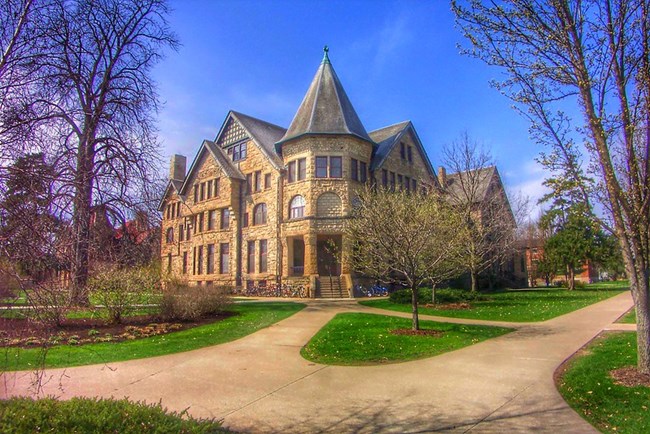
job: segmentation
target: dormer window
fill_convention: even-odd
[[[234,162],[246,159],[247,155],[247,142],[245,141],[239,143],[232,146],[227,149],[227,154],[231,157]]]

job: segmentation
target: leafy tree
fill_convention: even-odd
[[[504,1],[452,0],[452,7],[458,23],[472,47],[465,52],[504,70],[505,79],[495,83],[496,87],[513,100],[520,112],[530,120],[532,136],[541,144],[548,146],[549,152],[541,155],[541,161],[561,180],[572,185],[572,189],[591,210],[594,204],[600,204],[606,213],[598,222],[618,238],[637,314],[638,370],[643,373],[650,373],[650,220],[650,40],[650,3],[646,0],[516,0]],[[570,117],[572,112],[578,112],[584,123]]]
[[[353,211],[353,218],[349,220],[346,226],[346,238],[352,241],[351,260],[356,271],[386,283],[394,283],[412,289],[412,330],[419,330],[418,305],[418,289],[425,284],[435,285],[458,275],[462,269],[464,233],[465,229],[462,217],[443,198],[436,194],[424,195],[404,192],[391,192],[381,188],[375,191],[368,188],[359,193],[359,200]]]
[[[575,287],[575,274],[585,266],[588,260],[596,259],[602,239],[602,234],[596,227],[595,222],[590,217],[583,206],[574,205],[565,212],[550,212],[544,218],[550,225],[554,225],[554,233],[545,241],[544,252],[547,258],[549,267],[560,266],[564,269],[567,279],[568,289],[572,291]]]

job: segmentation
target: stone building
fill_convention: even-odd
[[[159,209],[163,213],[161,254],[163,267],[191,283],[237,287],[264,286],[275,284],[305,285],[312,296],[347,296],[353,284],[353,272],[343,253],[349,246],[343,234],[345,222],[359,189],[371,182],[390,187],[412,190],[439,188],[439,183],[428,157],[411,122],[405,121],[367,133],[331,65],[327,50],[314,78],[288,129],[233,111],[229,112],[214,140],[204,140],[186,171],[186,157],[175,155],[172,159],[169,182]]]

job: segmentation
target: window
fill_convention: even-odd
[[[216,226],[216,214],[217,216],[216,210],[209,210],[211,211],[208,211],[207,231],[214,230]]]
[[[184,253],[183,251],[182,264],[182,274],[187,274],[188,258],[188,253],[186,250]]]
[[[266,224],[267,210],[266,204],[262,203],[257,205],[256,205],[253,212],[254,216],[253,217],[253,225],[255,225]]]
[[[402,142],[400,142],[400,155],[401,159],[406,159],[406,147],[404,143]]]
[[[215,248],[214,250],[215,245],[213,244],[208,244],[207,247],[207,265],[206,270],[207,274],[213,274],[214,272],[214,258]]]
[[[402,175],[397,174],[397,183],[400,190],[403,188],[403,179]]]
[[[300,218],[304,216],[305,201],[302,195],[297,195],[291,199],[290,204],[290,209],[289,218],[291,219]]]
[[[254,174],[255,188],[255,192],[258,192],[262,190],[262,180],[261,171],[256,171]]]
[[[224,230],[229,229],[230,217],[230,215],[229,208],[223,208],[221,211],[221,216],[220,229]]]
[[[204,228],[204,213],[200,213],[199,215],[198,213],[198,232],[203,232]]]
[[[167,271],[170,272],[171,272],[172,266],[172,257],[171,253],[168,253],[167,258]]]
[[[388,185],[388,172],[386,169],[382,169],[382,185],[385,189]]]
[[[197,203],[198,201],[198,185],[194,185],[193,188],[194,203]]]
[[[174,231],[172,227],[171,227],[167,229],[166,236],[166,241],[168,244],[173,243],[174,239]]]
[[[328,175],[328,157],[316,157],[316,177],[319,178],[326,178]]]
[[[260,273],[267,272],[268,265],[267,264],[267,250],[268,246],[267,244],[267,240],[260,240],[259,243],[259,271]]]
[[[272,181],[271,174],[269,173],[267,174],[265,174],[264,181],[264,188],[266,189],[270,189],[271,187],[271,179]]]
[[[188,223],[186,226],[186,236],[185,238],[188,242],[191,238],[191,223]]]
[[[359,181],[363,183],[365,183],[367,180],[367,170],[366,163],[364,162],[360,162],[359,165]]]
[[[203,273],[203,246],[198,246],[197,251],[197,274],[200,275]]]
[[[166,211],[166,219],[170,219],[171,217],[171,204],[169,204],[168,206],[167,204]]]
[[[410,192],[410,178],[406,176],[404,180],[404,185],[407,192]]]
[[[410,146],[408,146],[407,150],[408,158],[408,162],[411,163],[412,163],[412,147]]]
[[[248,273],[254,273],[255,271],[255,241],[248,241],[247,246],[247,267]]]
[[[295,181],[296,179],[296,161],[292,161],[288,163],[288,182],[291,183]]]
[[[359,180],[358,173],[358,162],[356,159],[352,158],[351,161],[351,179],[357,181]]]
[[[251,194],[252,190],[252,174],[247,174],[246,177],[246,194]]]
[[[297,160],[297,168],[298,166],[297,178],[298,180],[302,180],[306,179],[306,158],[302,158]]]
[[[229,243],[221,243],[220,246],[220,273],[223,274],[229,273]]]
[[[341,178],[342,176],[342,157],[330,157],[330,173],[329,177],[332,178]]]
[[[180,224],[179,227],[179,241],[184,241],[184,229],[183,224]]]
[[[237,161],[245,159],[247,155],[247,142],[243,142],[233,146],[227,150],[227,154],[232,155],[232,161]]]
[[[249,213],[245,212],[243,218],[243,227],[248,227],[249,223]]]
[[[213,189],[214,195],[215,197],[219,197],[220,178],[217,178],[213,180],[214,185]]]
[[[206,190],[207,199],[211,199],[212,195],[212,185],[213,187],[212,181],[208,181],[209,182],[206,182]]]
[[[412,179],[411,182],[412,186],[412,190],[413,192],[417,192],[417,183],[416,179]]]
[[[395,190],[396,181],[395,180],[395,174],[394,172],[390,172],[390,182],[391,190]]]
[[[200,186],[200,195],[199,200],[201,201],[205,200],[205,183],[201,183]]]

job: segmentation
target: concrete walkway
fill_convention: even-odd
[[[226,427],[243,432],[303,433],[456,432],[496,433],[507,432],[591,433],[596,431],[568,407],[556,390],[552,379],[555,368],[633,305],[628,292],[547,322],[522,324],[492,323],[517,327],[515,332],[456,351],[427,359],[398,364],[367,367],[343,367],[319,365],[304,360],[299,353],[301,347],[337,313],[349,311],[379,312],[383,314],[403,314],[380,311],[349,302],[311,301],[306,309],[281,322],[234,342],[184,353],[141,360],[47,371],[45,392],[64,398],[79,396],[127,397],[132,400],[161,401],[164,406],[179,411],[188,408],[192,416],[222,418]],[[0,395],[24,395],[30,392],[30,373],[6,373]],[[490,323],[437,317],[421,316],[426,319],[455,322]]]

